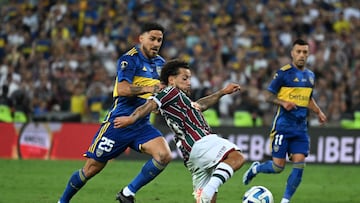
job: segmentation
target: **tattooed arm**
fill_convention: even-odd
[[[117,84],[117,89],[119,96],[133,96],[140,95],[148,93],[155,93],[159,92],[162,88],[162,85],[159,83],[153,86],[136,86],[126,81],[122,81]]]
[[[127,116],[116,117],[114,120],[114,127],[117,128],[125,127],[134,123],[138,120],[149,114],[152,111],[156,109],[157,109],[157,103],[152,99],[148,99],[146,103],[138,107],[131,115]]]
[[[224,88],[212,94],[199,99],[195,102],[199,105],[196,106],[200,109],[198,110],[204,111],[206,110],[213,105],[217,103],[222,96],[233,93],[239,90],[240,90],[240,85],[234,83],[230,83]]]
[[[266,99],[266,101],[274,104],[279,105],[286,109],[288,111],[293,110],[291,109],[295,109],[297,108],[295,103],[286,101],[279,99],[278,99],[276,95],[269,91],[266,91],[265,95]]]

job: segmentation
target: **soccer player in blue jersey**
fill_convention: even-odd
[[[301,181],[305,164],[305,158],[308,154],[310,144],[307,124],[308,108],[316,113],[320,123],[326,122],[327,118],[318,106],[312,95],[315,77],[313,72],[305,67],[307,59],[309,55],[309,45],[305,40],[297,39],[293,44],[291,52],[292,63],[284,66],[277,71],[272,80],[268,88],[267,101],[272,103],[278,106],[273,122],[272,128],[270,133],[272,152],[272,160],[262,163],[254,162],[246,172],[243,177],[243,182],[246,186],[258,173],[268,173],[272,174],[281,173],[284,169],[286,162],[286,153],[293,164],[293,168],[288,178],[286,188],[281,203],[288,203],[298,187]]]
[[[171,160],[171,152],[167,142],[159,131],[150,124],[149,119],[149,113],[135,123],[125,128],[117,129],[113,127],[114,119],[118,116],[130,115],[137,107],[145,103],[148,97],[162,89],[159,79],[160,72],[165,62],[163,58],[158,53],[163,41],[164,29],[161,25],[154,23],[145,23],[142,27],[139,39],[140,43],[119,58],[117,65],[117,75],[113,92],[114,102],[94,138],[88,150],[84,155],[87,159],[83,167],[72,174],[65,190],[59,201],[61,203],[66,203],[84,186],[87,181],[101,171],[106,165],[108,161],[118,156],[129,147],[139,152],[148,154],[153,157],[145,163],[140,172],[132,181],[130,184],[123,189],[116,195],[116,199],[123,203],[130,203],[135,202],[135,193],[142,187],[159,175]]]
[[[150,112],[154,110],[159,110],[169,126],[175,134],[174,139],[181,152],[186,166],[192,175],[194,196],[197,203],[215,203],[218,189],[223,184],[244,164],[245,160],[239,148],[234,144],[223,138],[213,133],[203,116],[202,112],[212,105],[219,101],[222,96],[236,92],[241,88],[238,84],[231,83],[221,90],[201,99],[196,102],[191,101],[189,97],[191,90],[190,84],[191,72],[187,63],[180,60],[173,60],[166,63],[161,73],[160,79],[167,87],[154,96],[150,97],[146,103],[138,108],[129,116],[118,117],[114,121],[114,126],[120,129],[135,123]]]

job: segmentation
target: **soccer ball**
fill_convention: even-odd
[[[245,192],[243,199],[243,203],[274,203],[273,196],[271,192],[266,187],[262,186],[254,186]]]

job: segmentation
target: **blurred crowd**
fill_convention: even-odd
[[[0,102],[7,101],[14,111],[23,111],[29,120],[50,112],[71,112],[81,114],[83,122],[98,122],[111,103],[114,80],[116,73],[116,61],[118,57],[138,42],[139,26],[144,21],[156,21],[166,28],[165,39],[160,53],[165,59],[180,58],[190,62],[193,73],[192,84],[194,100],[221,88],[229,82],[236,82],[242,85],[243,91],[238,94],[225,96],[215,108],[222,120],[231,120],[235,111],[242,110],[250,112],[252,116],[263,119],[264,124],[270,124],[275,108],[264,101],[264,92],[275,71],[290,61],[290,49],[293,41],[297,38],[302,38],[310,43],[311,53],[307,65],[316,75],[316,87],[313,95],[327,116],[331,125],[338,126],[341,119],[351,117],[355,111],[360,109],[360,35],[355,33],[360,32],[360,0],[278,0],[167,0],[91,0],[2,0],[0,14],[0,92],[1,97]],[[317,125],[311,114],[310,122]]]

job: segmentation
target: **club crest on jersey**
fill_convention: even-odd
[[[273,147],[274,152],[278,152],[279,150],[279,145],[274,145],[274,149]]]
[[[278,73],[275,73],[274,77],[273,75],[273,79],[276,79],[278,77]]]
[[[120,65],[121,63],[121,69],[123,70],[128,66],[128,62],[126,61],[121,61]]]
[[[102,156],[103,152],[104,151],[100,149],[96,149],[96,156],[98,157]]]
[[[160,66],[156,66],[156,70],[159,76],[161,73],[161,71],[162,67]]]
[[[314,78],[310,77],[309,80],[312,85],[314,85]]]

